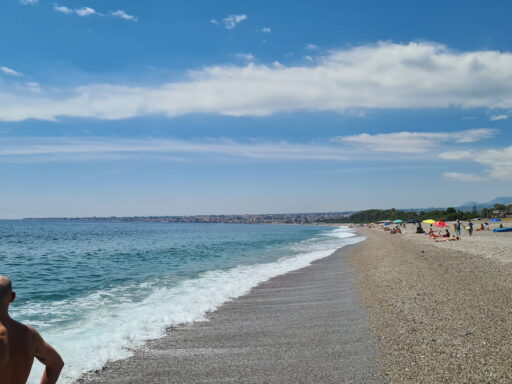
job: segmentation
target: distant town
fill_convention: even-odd
[[[184,216],[145,216],[123,217],[112,216],[110,217],[93,217],[71,218],[65,217],[43,218],[26,218],[23,220],[50,220],[67,221],[122,222],[144,222],[167,223],[229,223],[252,224],[310,224],[333,221],[350,216],[355,211],[348,211],[344,212],[305,213],[281,214],[253,214],[231,215],[206,215]]]

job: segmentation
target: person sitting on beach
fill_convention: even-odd
[[[502,223],[500,223],[499,228],[504,228]]]
[[[12,282],[6,277],[0,275],[0,384],[25,384],[28,378],[32,367],[34,356],[46,367],[45,371],[40,382],[42,384],[52,384],[56,383],[64,364],[62,359],[55,349],[48,344],[44,340],[36,330],[30,327],[24,325],[12,319],[8,312],[9,304],[15,300],[16,295],[12,288]]]
[[[416,233],[419,234],[423,234],[424,232],[424,231],[420,223],[419,222],[416,229]]]
[[[446,229],[446,231],[444,235],[442,236],[447,238],[451,237],[451,235],[448,229]]]
[[[429,236],[434,236],[434,232],[432,227],[430,227],[428,233]]]
[[[485,229],[485,227],[483,223],[481,223],[480,228],[475,229],[478,231],[484,231]]]

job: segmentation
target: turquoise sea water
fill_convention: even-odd
[[[146,340],[161,337],[168,326],[205,319],[205,314],[230,299],[244,294],[256,285],[274,276],[309,265],[312,261],[330,254],[339,247],[359,241],[347,228],[275,225],[132,223],[25,221],[0,221],[0,273],[12,278],[18,298],[10,310],[14,318],[38,328],[45,338],[59,349],[67,363],[62,382],[71,382],[85,371],[100,368],[108,361],[130,356],[129,348],[140,346]],[[36,382],[42,368],[36,362],[30,382]]]

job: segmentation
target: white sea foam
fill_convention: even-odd
[[[100,369],[109,361],[128,357],[132,353],[129,349],[139,347],[146,341],[164,336],[166,329],[173,325],[204,320],[207,312],[214,310],[227,301],[245,294],[253,287],[275,276],[308,266],[314,261],[329,256],[338,248],[364,240],[344,226],[331,231],[325,239],[331,248],[319,250],[305,246],[303,252],[294,256],[280,259],[275,262],[238,267],[228,270],[217,270],[206,272],[194,279],[185,280],[173,287],[146,286],[152,292],[141,300],[118,300],[114,305],[108,298],[116,295],[115,290],[93,294],[83,298],[55,303],[52,315],[58,316],[59,310],[62,316],[68,311],[80,310],[85,313],[78,322],[72,322],[69,326],[56,329],[48,328],[43,335],[65,356],[66,364],[61,383],[71,383],[86,371]],[[37,383],[42,371],[40,364],[35,364],[29,383]],[[133,286],[135,291],[141,286]]]

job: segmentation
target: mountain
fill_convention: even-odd
[[[483,203],[474,202],[474,201],[467,202],[460,206],[456,207],[455,208],[459,210],[468,211],[472,210],[474,206],[478,210],[480,210],[484,208],[491,208],[496,204],[507,204],[512,203],[512,197],[508,196],[510,197],[498,197],[490,201]]]

